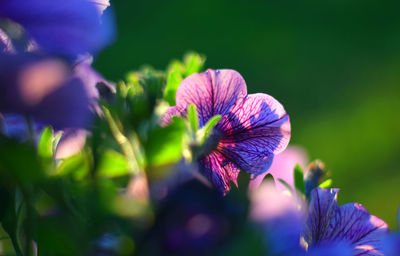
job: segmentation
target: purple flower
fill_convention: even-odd
[[[344,242],[350,245],[352,249],[352,255],[382,255],[382,241],[384,236],[388,231],[387,223],[375,216],[369,214],[365,207],[357,203],[350,203],[340,206],[337,203],[337,197],[338,189],[325,189],[317,188],[312,191],[311,195],[311,199],[308,216],[304,232],[304,239],[309,248],[323,244],[332,244],[340,242]]]
[[[0,54],[0,112],[4,114],[19,114],[33,117],[35,120],[45,124],[51,124],[55,129],[72,128],[79,128],[85,126],[90,115],[89,102],[88,95],[80,79],[71,76],[71,70],[68,64],[58,59],[41,57],[36,56],[32,54]]]
[[[22,28],[22,32],[26,39],[34,41],[43,52],[54,54],[59,54],[73,59],[79,54],[83,54],[87,52],[93,53],[98,51],[106,45],[112,38],[112,30],[109,20],[100,21],[100,11],[107,5],[107,1],[96,1],[96,3],[86,0],[4,0],[0,2],[0,18],[10,20],[15,23],[12,28],[14,30]],[[8,25],[13,24],[8,21]]]
[[[273,156],[286,148],[290,138],[290,126],[289,117],[280,103],[267,94],[252,94],[248,95],[245,81],[239,73],[233,70],[210,70],[206,72],[192,75],[183,80],[176,93],[176,106],[170,108],[162,120],[163,125],[168,123],[172,115],[179,115],[186,116],[189,105],[194,103],[199,114],[199,123],[200,127],[204,126],[209,119],[216,115],[221,115],[221,120],[214,128],[207,144],[207,152],[198,158],[199,171],[212,182],[217,189],[224,193],[230,190],[230,181],[236,182],[238,173],[241,169],[256,176],[266,172],[272,163]]]
[[[264,181],[256,188],[251,190],[250,197],[250,219],[260,227],[264,236],[264,243],[268,251],[268,255],[301,255],[304,251],[300,243],[300,237],[306,218],[305,203],[301,198],[294,194],[284,193],[280,190],[277,189],[273,183]]]
[[[307,213],[305,209],[305,201],[295,195],[280,192],[272,185],[264,181],[259,187],[251,192],[251,219],[259,225],[264,233],[269,255],[353,255],[382,255],[384,238],[388,231],[386,223],[374,216],[370,215],[366,209],[357,203],[350,203],[339,207],[336,200],[338,189],[329,190],[317,188],[312,191],[312,197]]]

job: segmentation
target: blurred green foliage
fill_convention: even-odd
[[[291,116],[292,128],[292,143],[304,146],[310,154],[310,159],[319,158],[324,160],[334,179],[334,186],[342,189],[340,203],[354,201],[361,202],[374,214],[386,220],[394,228],[397,207],[400,203],[400,85],[400,17],[398,13],[400,3],[394,0],[376,1],[327,1],[307,0],[303,1],[219,0],[188,1],[178,0],[164,1],[160,0],[134,1],[112,1],[118,24],[118,37],[115,43],[98,57],[96,66],[107,78],[118,81],[129,71],[147,63],[159,68],[165,67],[171,59],[181,56],[189,50],[194,50],[207,56],[206,68],[231,68],[239,71],[246,80],[250,92],[261,92],[270,94],[280,101]]]

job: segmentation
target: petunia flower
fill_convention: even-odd
[[[344,242],[350,245],[352,249],[352,255],[382,255],[382,242],[384,237],[388,232],[388,226],[384,221],[374,216],[369,214],[365,207],[357,203],[350,203],[340,206],[337,203],[337,197],[338,189],[325,189],[317,188],[312,191],[308,217],[305,227],[303,237],[309,248],[325,244],[332,244],[340,242]]]
[[[274,155],[284,150],[290,140],[290,126],[289,117],[280,103],[269,95],[260,93],[247,95],[247,90],[245,82],[241,75],[233,70],[210,70],[206,72],[192,75],[184,79],[177,90],[176,99],[176,106],[170,108],[162,119],[162,125],[168,124],[172,115],[186,116],[189,105],[195,104],[199,115],[199,127],[204,126],[209,119],[216,115],[221,115],[221,121],[213,128],[211,136],[206,144],[205,152],[197,160],[200,173],[207,177],[219,191],[226,193],[230,188],[230,182],[236,183],[239,171],[243,170],[256,176],[266,172],[271,165]]]
[[[110,19],[100,20],[101,11],[107,6],[107,1],[98,1],[94,2],[85,0],[4,0],[0,2],[0,19],[17,38],[23,38],[28,41],[32,40],[37,47],[39,47],[42,52],[59,55],[74,59],[80,54],[97,52],[112,40],[113,31]]]
[[[264,232],[265,240],[269,255],[347,255],[351,256],[362,255],[382,255],[383,242],[388,230],[386,223],[378,218],[369,214],[367,210],[358,203],[350,203],[339,207],[336,200],[338,189],[323,189],[317,188],[312,191],[311,201],[306,212],[306,202],[295,194],[283,193],[267,182],[263,182],[257,189],[251,191],[250,197],[251,201],[251,212],[250,217]]]

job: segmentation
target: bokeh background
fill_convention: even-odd
[[[206,66],[212,68],[230,68],[239,71],[245,79],[250,93],[261,92],[270,94],[282,103],[291,117],[292,127],[292,144],[301,145],[307,150],[311,159],[319,158],[325,161],[336,186],[341,188],[339,199],[340,203],[357,201],[365,205],[371,212],[387,221],[392,229],[397,227],[396,212],[400,202],[400,17],[399,13],[400,1],[342,0],[203,0],[199,1],[169,0],[148,0],[144,1],[116,0],[111,2],[117,20],[118,36],[114,44],[98,56],[95,66],[110,80],[119,81],[129,71],[147,64],[159,69],[164,69],[171,59],[180,59],[186,51],[194,50],[207,56]]]

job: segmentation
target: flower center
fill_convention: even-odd
[[[217,149],[223,134],[218,130],[214,128],[210,133],[203,146],[202,149],[200,156],[201,157],[209,155],[212,152],[216,149]]]

